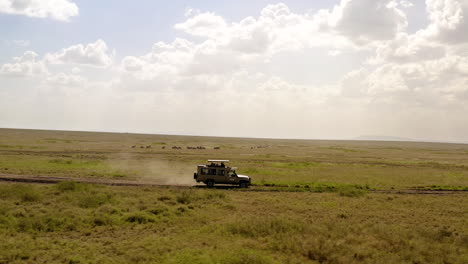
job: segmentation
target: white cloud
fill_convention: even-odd
[[[457,44],[460,43],[464,43],[468,42],[468,2],[465,0],[426,0],[427,10],[429,18],[432,23],[422,32],[430,38],[433,38],[441,42]]]
[[[111,64],[113,59],[113,55],[109,53],[107,45],[103,40],[100,39],[95,42],[87,44],[86,45],[80,44],[75,45],[65,48],[58,52],[45,55],[45,59],[48,63],[57,64],[62,64],[66,63],[82,65],[86,65],[100,67],[106,67]]]
[[[47,73],[46,65],[41,61],[36,60],[38,54],[32,51],[26,51],[23,55],[18,57],[14,57],[12,63],[8,63],[1,65],[0,70],[0,75],[16,76],[20,77],[27,76],[39,75]]]
[[[339,50],[330,50],[328,53],[328,55],[333,56],[337,56],[341,54],[341,51]]]
[[[414,7],[414,4],[407,0],[403,0],[398,2],[403,8],[409,8]]]
[[[376,49],[375,56],[370,59],[370,63],[397,62],[401,63],[410,62],[414,62],[439,59],[445,56],[447,52],[447,47],[434,42],[429,41],[419,33],[411,35],[407,33],[399,33],[394,39],[376,44]]]
[[[468,91],[468,57],[452,56],[448,55],[436,60],[419,61],[415,63],[386,63],[379,66],[373,70],[362,69],[351,73],[346,76],[342,83],[342,95],[357,98],[370,98],[374,101],[392,104],[404,105],[408,106],[415,105],[422,106],[425,108],[430,108],[450,105],[455,103],[464,104],[467,98],[465,96]]]
[[[339,34],[343,34],[358,44],[365,44],[368,42],[376,40],[389,40],[394,38],[398,32],[403,32],[406,28],[408,23],[405,13],[399,8],[400,4],[393,0],[341,0],[340,4],[335,6],[332,10],[322,10],[317,13],[316,18],[322,30],[336,30]]]
[[[83,86],[85,81],[84,77],[77,75],[73,74],[69,75],[64,73],[59,73],[57,74],[49,75],[46,80],[47,84],[52,86],[59,87],[79,87]]]
[[[182,30],[192,35],[199,36],[210,37],[214,37],[222,32],[225,27],[226,27],[226,23],[223,18],[213,13],[201,13],[193,17],[182,23],[176,24],[174,27],[177,29]]]
[[[55,110],[65,108],[68,114],[77,116],[85,126],[79,129],[138,130],[144,132],[165,132],[243,136],[305,137],[349,137],[351,132],[355,135],[397,132],[394,136],[418,137],[417,123],[429,128],[432,123],[445,122],[444,116],[451,116],[452,128],[455,122],[464,122],[461,113],[468,111],[468,46],[459,41],[447,41],[446,28],[442,19],[433,18],[428,27],[413,34],[408,33],[405,9],[412,7],[408,1],[371,0],[343,0],[332,8],[306,13],[294,13],[284,4],[268,5],[256,16],[230,22],[216,13],[193,11],[188,12],[189,17],[174,27],[181,33],[190,35],[186,39],[178,38],[171,42],[158,42],[143,55],[129,54],[117,63],[103,39],[89,44],[79,44],[45,55],[41,61],[35,53],[26,54],[0,67],[2,74],[15,72],[30,76],[46,100],[53,97],[64,105],[54,102]],[[198,120],[212,117],[214,105],[218,114],[235,126],[226,126],[220,121],[211,127],[202,126]],[[93,113],[93,121],[89,121],[74,109],[85,104],[86,110]],[[32,74],[33,65],[42,71],[42,77]],[[461,133],[445,132],[445,136],[461,137]],[[454,23],[453,30],[460,30],[460,22]],[[323,75],[330,75],[325,83]],[[99,66],[93,69],[84,65]]]
[[[74,2],[67,0],[0,0],[0,13],[23,15],[31,17],[45,18],[49,17],[58,20],[65,21],[69,21],[70,18],[78,15],[79,11],[78,6]]]
[[[79,74],[81,71],[81,69],[77,67],[73,67],[71,72],[74,74]]]

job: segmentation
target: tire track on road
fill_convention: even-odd
[[[42,176],[31,175],[0,174],[0,181],[11,182],[30,183],[51,184],[55,184],[64,181],[74,181],[83,183],[98,184],[113,186],[130,186],[153,187],[159,187],[183,189],[196,188],[208,188],[204,185],[193,185],[171,184],[167,184],[154,182],[144,181],[117,180],[107,179],[78,178],[66,177]],[[466,190],[442,190],[420,189],[386,189],[382,190],[368,190],[372,193],[393,194],[414,194],[419,195],[423,194],[428,195],[442,195],[455,194],[468,193]],[[252,186],[248,189],[241,189],[236,186],[218,185],[220,186],[215,186],[215,189],[226,189],[246,191],[267,192],[294,192],[294,190],[288,189],[285,186],[283,191],[280,187],[276,187],[256,186]]]

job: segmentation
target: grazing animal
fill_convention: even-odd
[[[132,146],[130,147],[132,148],[136,148],[136,146],[134,145]]]
[[[216,150],[220,149],[220,147],[214,147],[215,151]]]
[[[165,146],[162,146],[162,149],[165,149]]]
[[[147,145],[146,147],[147,149],[152,147],[150,146],[152,145]]]

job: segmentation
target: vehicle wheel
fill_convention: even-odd
[[[241,187],[239,188],[248,188],[248,184],[245,182],[240,182],[239,186]]]
[[[214,181],[212,180],[208,180],[206,183],[207,187],[209,188],[213,188],[214,186]]]

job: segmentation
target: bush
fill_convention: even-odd
[[[258,251],[239,249],[233,249],[228,252],[218,251],[203,250],[183,249],[183,250],[172,252],[161,262],[164,264],[180,264],[184,263],[199,264],[217,264],[221,263],[226,264],[272,264],[277,263],[271,257],[267,256],[263,253]]]
[[[31,185],[27,184],[12,184],[10,185],[6,185],[0,186],[0,198],[5,199],[19,199],[24,202],[35,202],[41,200],[42,196],[40,192],[37,189],[37,188]]]
[[[228,258],[223,260],[223,263],[230,264],[265,264],[276,263],[274,260],[269,257],[262,254],[260,252],[254,251],[241,250]]]
[[[65,164],[68,165],[73,163],[73,161],[68,159],[51,159],[53,160],[49,160],[49,163],[61,164]]]
[[[58,190],[62,192],[69,191],[81,191],[88,190],[90,186],[84,183],[81,183],[73,181],[64,181],[60,182],[55,185]]]
[[[41,200],[41,194],[36,191],[31,189],[31,190],[26,191],[20,194],[20,197],[23,202],[33,202]]]
[[[111,201],[113,197],[109,194],[100,193],[92,192],[86,192],[88,193],[83,193],[80,197],[78,201],[78,205],[83,208],[96,208],[102,205]]]
[[[211,199],[215,199],[219,200],[224,199],[226,198],[226,194],[224,192],[214,191],[210,191],[204,195],[204,199],[211,200]]]
[[[109,225],[113,224],[113,222],[112,218],[106,215],[102,214],[97,214],[99,215],[94,216],[92,220],[92,224],[96,226],[100,226]]]
[[[126,222],[142,224],[153,222],[155,222],[155,219],[150,215],[144,212],[135,212],[125,216],[125,218],[124,218]]]
[[[302,225],[291,220],[284,218],[271,218],[262,218],[244,219],[227,225],[227,229],[229,233],[244,235],[242,236],[255,237],[273,235],[283,233],[289,233],[300,232],[304,229]]]
[[[161,201],[165,201],[172,200],[172,197],[165,195],[158,197],[158,200]]]
[[[155,207],[157,208],[150,209],[149,212],[154,215],[158,215],[165,214],[168,212],[168,208],[164,207]]]
[[[42,216],[40,217],[38,216],[33,218],[22,218],[18,219],[16,226],[17,230],[21,232],[26,232],[30,231],[37,232],[52,232],[62,230],[67,223],[66,219],[54,217],[46,216]]]
[[[338,189],[338,193],[340,196],[351,197],[359,197],[364,196],[367,192],[366,190],[352,186],[343,186]]]
[[[199,197],[195,197],[195,195],[190,191],[184,191],[177,195],[176,200],[179,203],[184,204],[188,204],[192,202],[194,200],[198,198]]]

